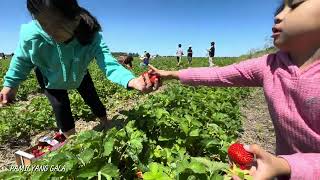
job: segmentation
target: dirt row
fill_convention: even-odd
[[[243,103],[241,110],[244,117],[243,125],[244,131],[239,140],[246,144],[257,144],[267,151],[274,154],[275,150],[275,136],[274,129],[265,99],[262,88],[255,88],[250,95]]]

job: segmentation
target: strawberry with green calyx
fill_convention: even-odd
[[[238,165],[241,169],[250,169],[250,168],[252,165],[254,159],[254,155],[253,154],[249,152],[244,149],[243,144],[237,143],[235,143],[231,145],[230,146],[228,149],[228,155],[231,161]]]
[[[224,177],[224,180],[232,180],[234,175],[238,177],[242,180],[253,180],[253,177],[251,176],[249,171],[248,170],[244,170],[237,167],[237,165],[233,163],[233,165],[227,170],[224,171],[227,173]]]

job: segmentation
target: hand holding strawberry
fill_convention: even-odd
[[[265,151],[260,147],[257,145],[252,145],[250,146],[244,146],[244,149],[249,152],[255,155],[256,155],[256,166],[252,166],[250,170],[250,175],[252,175],[254,180],[255,179],[259,179],[257,180],[264,179],[271,179],[275,177],[283,175],[287,175],[289,176],[291,172],[290,167],[288,163],[285,159],[278,157],[275,156]],[[234,179],[239,179],[235,177]]]
[[[156,74],[152,74],[148,72],[144,72],[143,75],[144,76],[146,77],[147,75],[149,77],[150,81],[152,84],[153,85],[154,85],[158,83],[159,83],[160,80],[160,76]]]
[[[148,72],[145,72],[140,76],[136,78],[129,81],[128,86],[128,87],[136,89],[143,92],[150,92],[150,91],[158,89],[160,85],[160,77],[159,75]]]
[[[156,75],[162,78],[169,79],[179,79],[178,75],[178,71],[170,71],[160,70],[149,64],[149,66],[148,64],[150,70],[149,73]]]

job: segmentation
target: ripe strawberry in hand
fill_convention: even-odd
[[[159,75],[151,74],[147,72],[145,72],[143,73],[144,77],[146,75],[148,75],[149,78],[151,83],[154,84],[156,84],[154,83],[158,80],[159,81],[160,80],[160,76]]]
[[[239,165],[240,169],[248,169],[251,167],[254,157],[254,156],[252,153],[248,152],[244,149],[243,144],[237,143],[233,143],[228,149],[228,155],[231,161],[232,161],[238,165]]]
[[[155,84],[156,81],[159,81],[160,77],[157,75],[151,75],[151,78],[149,75],[151,83],[154,84]]]

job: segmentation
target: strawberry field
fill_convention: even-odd
[[[209,179],[223,179],[228,168],[227,149],[231,142],[237,139],[242,130],[240,107],[239,102],[249,94],[249,89],[243,88],[224,88],[190,87],[180,85],[177,81],[164,81],[161,91],[148,94],[142,94],[136,91],[129,91],[109,82],[98,69],[94,62],[89,68],[100,98],[110,112],[125,108],[111,119],[117,122],[117,126],[104,132],[88,131],[81,132],[60,149],[47,155],[41,160],[37,162],[32,166],[49,167],[46,171],[7,171],[0,173],[0,179],[135,179],[158,180],[163,179]],[[55,120],[48,101],[41,93],[32,72],[29,79],[20,86],[16,104],[0,109],[0,143],[9,144],[22,139],[29,141],[32,136],[45,130],[56,130]],[[69,93],[73,115],[77,119],[92,120],[94,118],[89,107],[85,105],[80,95],[73,91]],[[162,69],[177,69],[175,58],[155,58],[151,63],[156,67]],[[223,66],[236,62],[238,58],[217,58],[216,64]],[[207,58],[195,58],[192,67],[207,66]],[[135,60],[134,73],[138,75],[147,70],[138,66],[139,60]],[[8,66],[8,61],[1,61],[0,76],[2,78]],[[188,68],[188,63],[184,62],[181,68]],[[57,170],[50,170],[50,167],[62,167]],[[124,109],[130,104],[131,108]]]

